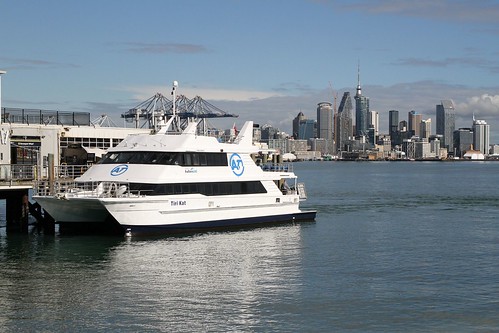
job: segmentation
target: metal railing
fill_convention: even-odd
[[[266,163],[261,165],[262,170],[266,171],[285,172],[291,172],[293,171],[293,167],[292,163]]]
[[[91,126],[90,116],[90,112],[72,112],[68,111],[46,110],[32,109],[10,108],[3,107],[1,115],[2,115],[2,123],[38,124],[46,125],[50,124],[55,125],[89,126]]]
[[[7,181],[29,181],[37,179],[37,165],[9,164],[0,164],[0,180]]]
[[[34,194],[42,196],[56,195],[61,199],[70,198],[77,198],[98,197],[102,198],[107,197],[137,197],[143,195],[146,191],[135,190],[133,191],[130,190],[130,183],[126,182],[91,182],[79,183],[69,180],[60,179],[51,183],[47,180],[38,181],[34,183]]]
[[[48,179],[50,171],[48,167],[41,167],[37,165],[9,164],[0,164],[0,181],[9,181],[27,182]],[[55,166],[53,174],[55,179],[70,179],[72,180],[82,175],[91,165],[61,165],[59,166]]]

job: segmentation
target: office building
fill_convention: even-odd
[[[313,138],[317,136],[316,129],[316,121],[311,119],[307,119],[302,112],[298,112],[300,113],[293,119],[293,138],[299,140],[307,140]]]
[[[471,128],[460,128],[454,131],[453,136],[453,145],[455,152],[455,157],[463,157],[466,152],[473,150],[473,132]]]
[[[299,127],[299,125],[301,121],[306,119],[306,118],[303,113],[303,112],[300,111],[298,115],[293,119],[292,128],[293,131],[292,134],[295,139],[298,139]]]
[[[353,134],[352,109],[352,103],[351,98],[349,92],[344,92],[343,96],[341,100],[337,115],[336,116],[336,126],[335,130],[336,136],[336,147],[338,152],[346,149],[346,144],[352,138]]]
[[[329,102],[322,102],[318,103],[317,112],[317,137],[320,138],[325,139],[327,147],[326,149],[327,153],[331,153],[333,138],[333,132],[332,125],[333,127],[332,116],[333,118],[332,109],[332,104]]]
[[[440,105],[436,105],[436,134],[442,135],[442,147],[447,149],[448,153],[454,153],[453,138],[453,133],[455,129],[455,110],[453,102],[450,100],[442,100]]]
[[[370,119],[369,126],[374,128],[375,134],[377,137],[379,134],[379,113],[376,111],[370,111]]]
[[[421,120],[420,125],[420,138],[429,140],[431,133],[431,118],[429,118],[425,120]]]
[[[399,114],[399,111],[395,110],[390,110],[389,113],[389,133],[392,146],[393,147],[396,145],[400,144],[398,137]]]
[[[409,135],[410,137],[415,136],[420,137],[420,124],[422,120],[422,115],[417,113],[417,112],[413,110],[408,113],[408,129]]]
[[[473,149],[479,151],[485,155],[489,155],[490,143],[490,126],[483,120],[476,120],[473,115]]]

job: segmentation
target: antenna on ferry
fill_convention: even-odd
[[[173,97],[173,107],[172,112],[174,118],[176,115],[176,88],[178,87],[178,83],[177,81],[173,81],[172,95]]]

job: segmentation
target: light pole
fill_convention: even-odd
[[[173,109],[172,110],[173,117],[177,116],[176,115],[176,88],[178,87],[178,83],[177,81],[173,81],[172,94],[173,103],[172,104]]]
[[[2,100],[1,91],[2,93],[1,84],[1,80],[2,74],[4,74],[7,72],[5,71],[0,70],[0,124],[4,123],[3,122],[2,109]]]

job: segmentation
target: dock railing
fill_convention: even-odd
[[[15,183],[32,184],[37,181],[48,180],[50,172],[49,167],[41,167],[37,165],[27,164],[0,164],[0,183],[8,183],[10,184]],[[73,180],[83,174],[91,165],[61,165],[59,166],[54,166],[53,174],[54,176],[54,180],[61,179]]]

